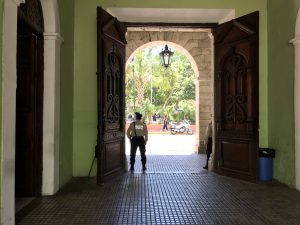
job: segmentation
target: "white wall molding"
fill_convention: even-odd
[[[23,3],[25,3],[25,0],[11,0],[12,3],[13,1],[14,5],[15,3],[17,7],[18,6]]]
[[[295,71],[294,80],[294,106],[295,128],[295,181],[296,189],[300,191],[300,8],[299,8],[297,17],[296,21],[295,34],[295,38],[290,41],[294,46],[294,55],[295,53],[294,62]]]
[[[298,36],[296,37],[291,40],[290,39],[290,43],[293,43],[291,44],[296,45],[300,43],[300,36]]]
[[[58,33],[44,33],[44,40],[53,40],[57,41],[59,44],[62,44],[64,41],[63,37]]]

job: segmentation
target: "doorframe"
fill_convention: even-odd
[[[300,80],[300,62],[299,64],[300,58],[300,7],[299,7],[297,15],[296,23],[295,28],[295,37],[290,41],[294,46],[294,68],[295,72],[294,77],[294,107],[295,127],[295,181],[296,189],[300,191],[300,139],[299,141],[300,133]]]
[[[36,27],[33,21],[29,19],[25,12],[18,10],[17,27],[17,74],[16,107],[16,135],[18,132],[33,132],[30,136],[33,143],[24,149],[16,146],[15,169],[15,197],[31,193],[30,196],[41,196],[42,176],[42,159],[43,147],[42,149],[43,141],[43,102],[44,84],[43,80],[44,76],[44,60],[40,57],[44,55],[43,36],[43,23]],[[19,90],[29,90],[33,87],[33,93],[30,94],[30,104],[25,100],[29,107],[32,120],[33,130],[27,126],[25,130],[21,131],[19,125],[24,123],[24,111],[18,109],[23,103],[22,95],[18,94],[18,83],[21,84],[27,72],[18,72],[18,67],[24,63],[21,58],[21,62],[18,62],[18,56],[24,52],[20,53],[22,46],[25,42],[31,47],[28,48],[31,65],[30,70],[32,75],[33,71],[37,71],[36,79],[35,80],[30,79],[30,83],[25,85],[24,87]],[[26,149],[25,157],[29,157],[26,162],[20,155]],[[16,136],[15,141],[20,144],[20,143],[24,144],[24,142],[20,140],[20,135]],[[24,161],[24,163],[21,168],[16,164]],[[25,178],[24,182],[19,183],[21,177]],[[33,171],[27,166],[32,164]],[[30,179],[30,188],[27,186]],[[23,189],[25,184],[27,188]],[[19,45],[19,41],[23,44]],[[32,52],[37,56],[33,56]],[[17,180],[19,184],[17,186]]]
[[[2,133],[1,137],[2,147],[2,166],[1,199],[1,224],[15,224],[15,145],[16,99],[16,89],[17,77],[16,73],[17,31],[18,6],[26,0],[4,0],[3,23],[2,75]],[[41,1],[44,19],[44,85],[44,96],[43,117],[48,119],[43,121],[43,166],[42,195],[50,195],[55,193],[59,188],[59,119],[60,111],[59,107],[60,89],[60,47],[63,40],[60,34],[60,24],[57,0],[50,0],[46,1]]]
[[[189,24],[167,23],[168,26],[166,27],[165,23],[151,23],[151,27],[148,23],[132,23],[125,23],[127,26],[127,32],[162,32],[169,33],[176,32],[180,33],[187,32],[196,33],[198,29],[206,32],[211,40],[210,43],[210,49],[212,52],[210,60],[211,60],[211,76],[209,80],[202,79],[203,70],[201,70],[201,65],[202,61],[199,62],[199,57],[191,52],[191,49],[185,48],[191,46],[186,46],[182,43],[176,42],[171,38],[168,39],[168,45],[175,48],[179,49],[189,60],[195,73],[195,93],[196,91],[195,99],[196,103],[195,107],[196,111],[196,139],[195,152],[200,153],[205,153],[205,148],[203,140],[201,136],[205,134],[203,132],[203,126],[206,130],[206,124],[209,119],[201,119],[200,103],[202,105],[202,101],[200,93],[200,89],[205,88],[200,83],[207,81],[211,82],[210,87],[211,85],[212,104],[209,112],[205,112],[211,115],[211,120],[214,121],[213,109],[214,111],[214,75],[214,38],[211,29],[217,24],[213,23],[209,23],[205,24],[201,23],[193,24]],[[158,36],[152,40],[144,40],[143,38],[139,40],[138,45],[133,47],[129,46],[130,40],[126,47],[126,64],[125,68],[127,68],[127,65],[131,60],[135,53],[139,50],[149,46],[152,46],[153,42],[160,44],[165,44],[166,40],[163,40],[163,35]],[[202,135],[201,134],[201,129],[202,127]]]
[[[176,49],[184,55],[189,61],[194,72],[195,95],[195,111],[196,133],[195,131],[196,138],[196,142],[194,148],[194,152],[200,153],[200,148],[201,144],[200,137],[200,86],[199,81],[201,72],[200,71],[196,61],[193,55],[186,48],[181,45],[181,43],[176,43],[172,41],[168,41],[168,46],[174,49]],[[160,45],[165,45],[166,41],[160,39],[158,40],[150,41],[146,43],[141,42],[139,46],[138,46],[131,52],[127,51],[127,53],[125,59],[126,63],[125,68],[126,69],[134,57],[136,53],[140,51],[145,48],[149,48]],[[208,32],[208,34],[211,38],[211,33]],[[213,92],[213,86],[211,86],[212,90]],[[161,31],[164,32],[168,32],[166,31]],[[213,98],[212,101],[213,103]]]

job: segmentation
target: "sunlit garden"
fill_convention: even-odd
[[[184,120],[188,120],[191,124],[195,124],[195,76],[191,64],[186,56],[185,56],[175,49],[171,49],[174,53],[172,57],[171,63],[168,67],[164,67],[161,62],[160,53],[164,46],[157,46],[150,48],[146,48],[141,50],[135,54],[133,59],[128,65],[126,69],[126,117],[130,119],[136,110],[140,112],[144,115],[144,121],[147,123],[161,123],[164,116],[167,116],[169,120],[177,122]]]

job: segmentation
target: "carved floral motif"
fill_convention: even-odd
[[[119,87],[121,74],[119,68],[118,58],[115,52],[110,52],[107,56],[107,66],[106,71],[109,71],[106,73],[107,85],[107,89],[108,93],[107,98],[107,110],[106,114],[107,116],[106,121],[111,125],[107,125],[111,128],[115,128],[117,127],[111,124],[118,124],[119,119],[120,115],[120,108],[119,110],[120,102]]]
[[[225,103],[224,101],[225,107],[225,121],[232,123],[243,123],[247,118],[247,110],[245,109],[247,101],[246,91],[244,87],[244,83],[246,82],[245,77],[247,73],[247,64],[245,59],[242,55],[237,53],[233,47],[231,54],[227,58],[224,64],[223,69],[221,73],[223,78],[225,78],[223,81],[223,88],[225,99],[224,97]]]
[[[106,141],[113,140],[121,138],[125,137],[123,136],[125,135],[121,132],[114,132],[112,133],[106,133],[103,138],[105,142]]]
[[[246,101],[246,97],[242,95],[237,95],[235,96],[231,95],[227,95],[225,99],[227,105],[228,105],[225,116],[226,121],[234,123],[240,123],[246,120],[246,113],[243,107],[243,105]]]
[[[238,76],[242,76],[246,74],[247,72],[247,68],[245,59],[242,55],[235,52],[235,49],[232,49],[232,53],[230,54],[226,60],[223,71],[224,77],[228,79],[232,78],[237,79]]]

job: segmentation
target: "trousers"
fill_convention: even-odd
[[[210,156],[212,152],[212,139],[213,138],[209,137],[207,143],[207,144],[206,152],[207,156],[206,164],[207,166],[210,158]]]
[[[145,142],[144,137],[134,137],[131,139],[131,143],[130,160],[130,164],[132,167],[135,163],[136,154],[137,148],[138,146],[140,151],[141,157],[141,161],[143,166],[147,165],[146,164],[146,158],[145,151],[146,153]]]

